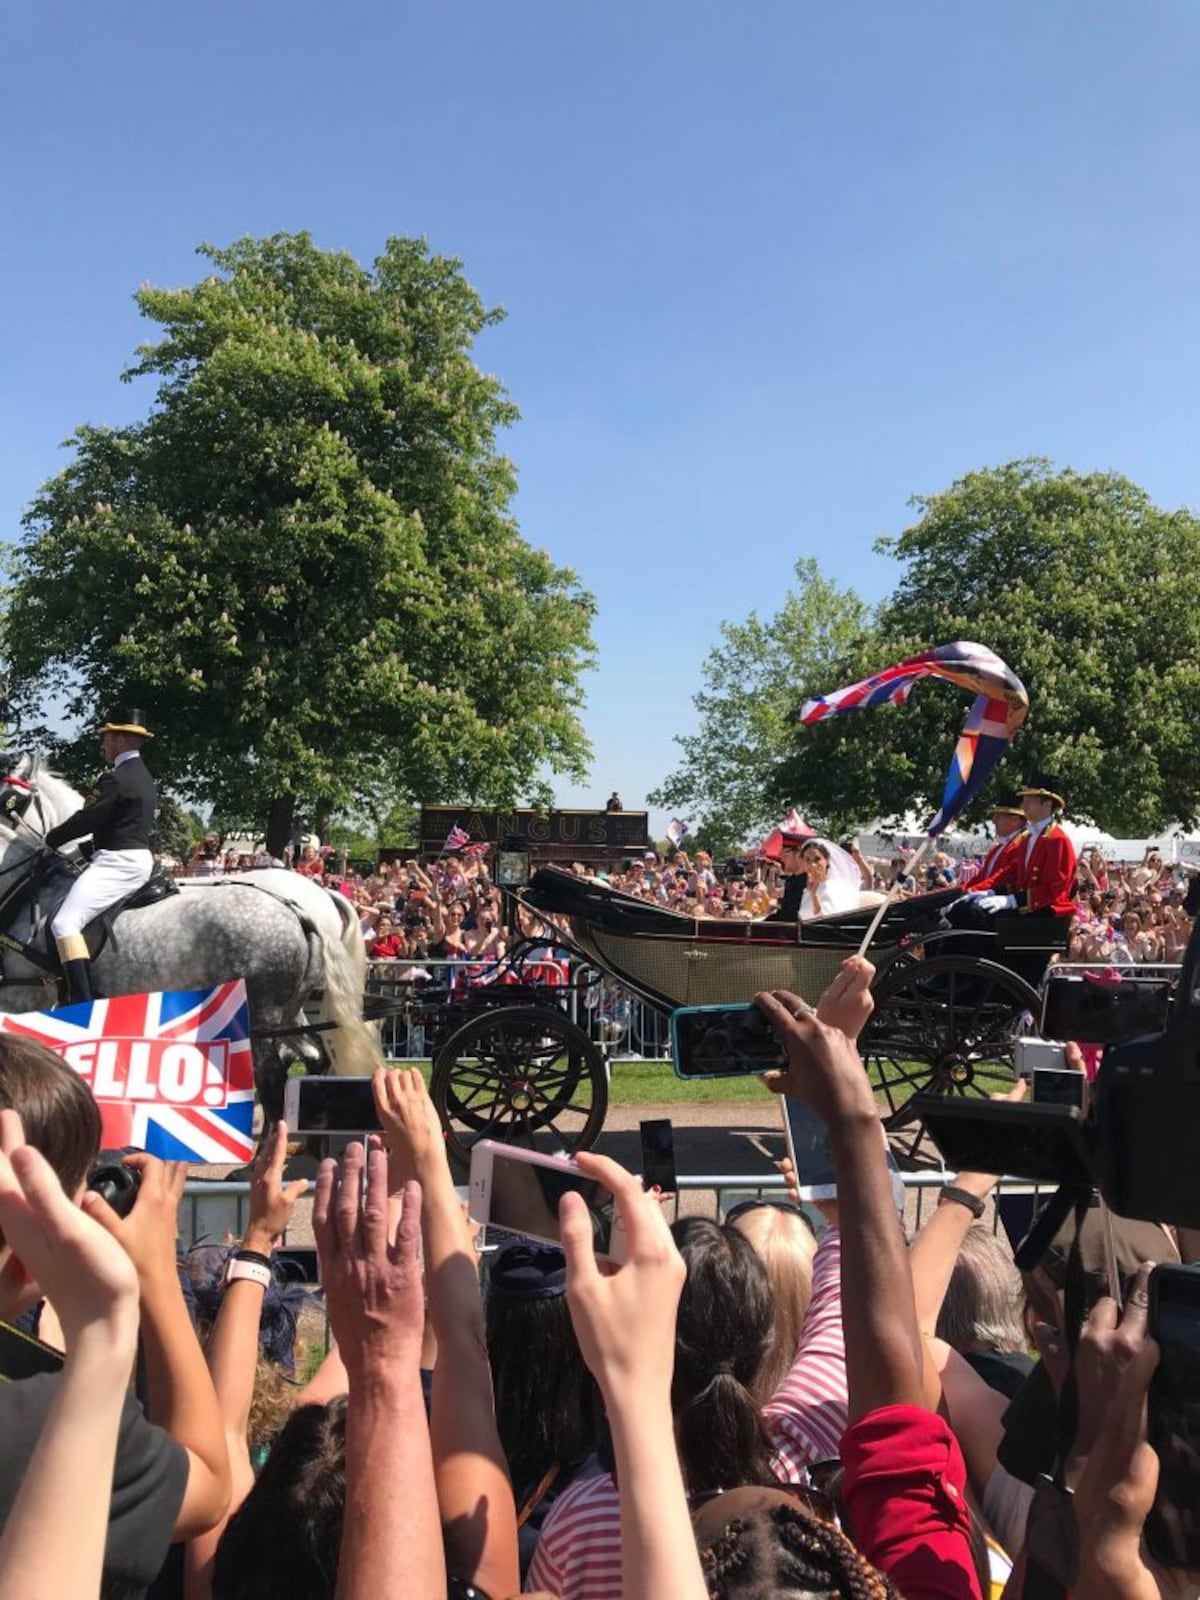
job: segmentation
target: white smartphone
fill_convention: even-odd
[[[1013,1046],[1014,1064],[1017,1076],[1023,1078],[1032,1078],[1036,1072],[1047,1070],[1063,1070],[1065,1066],[1065,1046],[1061,1043],[1030,1037],[1016,1039]]]
[[[314,1075],[291,1077],[286,1080],[284,1100],[284,1119],[290,1134],[364,1134],[380,1131],[380,1125],[373,1095],[371,1077],[358,1078]]]
[[[827,1127],[823,1120],[806,1104],[785,1096],[780,1096],[786,1148],[794,1170],[800,1180],[799,1193],[802,1202],[832,1201],[837,1199],[838,1192]],[[881,1134],[892,1179],[894,1201],[902,1219],[905,1213],[905,1192],[898,1166],[881,1125]]]
[[[617,1263],[625,1259],[627,1239],[610,1190],[597,1180],[584,1174],[572,1160],[484,1139],[473,1146],[471,1155],[469,1217],[475,1223],[555,1244],[561,1243],[558,1214],[559,1199],[567,1192],[580,1193],[592,1219],[595,1254]]]
[[[837,1200],[836,1176],[830,1151],[828,1128],[822,1119],[806,1104],[782,1095],[780,1100],[787,1154],[800,1181],[800,1197],[802,1201]]]

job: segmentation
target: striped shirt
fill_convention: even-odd
[[[524,1586],[526,1591],[543,1590],[567,1600],[622,1600],[619,1496],[613,1477],[607,1473],[572,1483],[557,1499],[542,1530]]]
[[[764,1408],[764,1419],[773,1448],[773,1468],[784,1483],[802,1483],[807,1465],[836,1457],[849,1420],[840,1283],[840,1234],[831,1227],[820,1243],[814,1259],[812,1293],[796,1356],[788,1376]]]
[[[837,1456],[848,1413],[840,1292],[840,1237],[835,1229],[828,1230],[814,1258],[812,1294],[795,1360],[788,1376],[764,1410],[764,1420],[773,1449],[772,1466],[782,1482],[801,1483],[808,1464]],[[542,1531],[525,1584],[525,1590],[545,1590],[566,1600],[622,1600],[619,1495],[612,1475],[604,1474],[571,1484],[557,1500]]]

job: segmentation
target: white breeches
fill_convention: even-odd
[[[51,931],[56,940],[81,933],[88,923],[101,913],[147,882],[153,870],[153,854],[147,849],[98,850],[86,869],[75,882],[51,922]]]

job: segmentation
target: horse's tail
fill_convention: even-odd
[[[320,943],[323,969],[323,993],[319,1021],[336,1024],[321,1036],[334,1073],[344,1076],[365,1076],[385,1064],[377,1029],[363,1022],[361,1015],[367,968],[366,951],[357,916],[347,899],[335,891],[326,889],[336,906],[341,922],[341,935],[337,940],[323,928],[315,930]]]

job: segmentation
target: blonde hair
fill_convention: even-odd
[[[763,1262],[775,1296],[776,1310],[771,1342],[752,1387],[758,1404],[764,1405],[782,1384],[794,1361],[812,1293],[812,1276],[816,1242],[813,1232],[800,1214],[763,1204],[739,1214],[730,1224],[747,1238]]]

